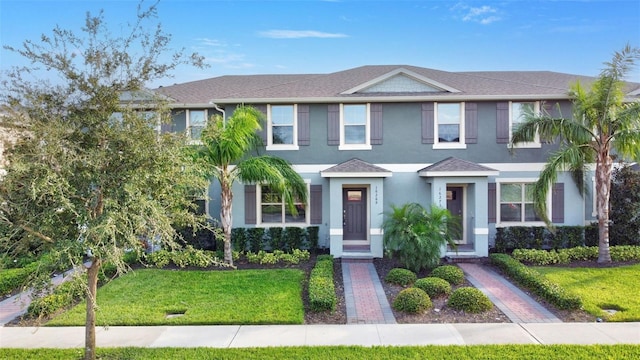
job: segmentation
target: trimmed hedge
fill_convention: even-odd
[[[385,281],[389,283],[398,285],[403,286],[407,286],[415,282],[418,276],[412,271],[407,269],[401,268],[392,268],[385,277]]]
[[[310,274],[308,287],[308,291],[310,310],[315,312],[330,311],[334,311],[337,303],[337,299],[334,282],[333,261],[333,257],[330,255],[326,255],[322,256],[317,256],[316,263]]]
[[[21,268],[5,269],[0,272],[0,296],[3,296],[9,294],[14,290],[24,285],[29,277],[35,270],[37,267],[37,263],[33,263],[29,265]]]
[[[464,280],[464,274],[462,270],[458,267],[454,265],[443,265],[434,269],[430,274],[431,277],[435,277],[443,279],[453,285],[457,285],[461,284]]]
[[[505,253],[513,251],[515,249],[556,249],[570,248],[578,246],[590,245],[594,234],[592,230],[592,226],[556,226],[554,232],[550,232],[546,227],[510,226],[496,229],[495,247],[495,251],[499,253]],[[596,227],[595,239],[597,243],[597,225]]]
[[[405,289],[399,292],[393,303],[393,307],[395,310],[410,313],[421,313],[432,307],[432,302],[428,294],[421,289],[413,287]]]
[[[414,287],[419,288],[426,292],[431,298],[435,298],[441,296],[445,296],[450,294],[452,290],[450,283],[443,279],[436,277],[428,277],[419,279],[414,283]]]
[[[481,313],[490,310],[493,306],[493,304],[487,296],[478,289],[473,287],[460,287],[453,292],[447,301],[447,306],[457,310],[473,313]]]
[[[598,259],[598,246],[586,247],[582,246],[573,248],[547,251],[546,250],[526,249],[515,249],[512,254],[512,257],[517,260],[535,266],[542,266],[556,264],[566,264],[575,261],[593,261]],[[620,262],[631,261],[640,261],[640,246],[626,245],[622,246],[610,246],[610,252],[612,261]]]
[[[491,254],[490,259],[491,263],[499,268],[515,281],[524,287],[535,293],[556,306],[560,309],[565,309],[569,310],[578,309],[582,306],[582,301],[578,296],[569,293],[556,284],[550,281],[541,274],[533,269],[529,268],[510,256],[505,254]]]

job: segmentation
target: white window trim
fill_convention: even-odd
[[[535,178],[502,178],[500,179],[496,179],[496,227],[498,228],[502,227],[517,226],[547,226],[543,221],[527,221],[509,222],[505,222],[501,221],[501,209],[500,205],[501,183],[510,184],[515,183],[526,184],[530,184],[534,183],[539,179]],[[547,197],[547,207],[546,212],[548,217],[551,218],[551,209],[552,193],[553,192],[549,191]]]
[[[202,144],[202,141],[198,139],[197,140],[192,138],[191,133],[191,120],[190,122],[191,111],[203,111],[204,113],[204,117],[205,121],[204,125],[205,127],[208,121],[208,113],[207,109],[188,109],[186,112],[185,130],[190,140],[189,141],[190,144]]]
[[[509,132],[510,142],[511,142],[513,127],[513,103],[534,103],[534,113],[539,114],[540,112],[540,101],[509,101]],[[533,142],[522,142],[514,144],[513,145],[514,148],[541,148],[542,145],[540,141],[539,134],[536,134]]]
[[[457,102],[460,106],[460,125],[459,142],[455,143],[445,142],[439,143],[438,118],[438,103],[434,101],[434,143],[432,147],[434,149],[466,149],[467,147],[465,141],[465,102]],[[449,102],[442,102],[445,103],[451,103]]]
[[[310,180],[304,179],[306,184],[307,192],[307,197],[308,201],[305,207],[305,221],[303,222],[288,223],[284,221],[285,218],[283,217],[283,221],[279,223],[271,222],[262,222],[262,200],[261,202],[262,187],[260,184],[256,185],[256,213],[257,217],[256,226],[259,227],[281,227],[310,226],[310,208],[311,210],[310,201]],[[287,205],[283,203],[283,208]]]
[[[370,103],[365,103],[366,107],[365,111],[366,113],[365,136],[365,144],[345,144],[345,135],[344,131],[345,127],[344,122],[344,104],[340,104],[340,144],[338,148],[340,150],[372,150],[372,147],[370,143],[370,130],[371,126],[370,121]],[[349,105],[364,105],[362,104],[346,104]]]
[[[293,106],[293,144],[273,144],[272,119],[272,106],[270,103],[267,107],[267,143],[266,150],[299,150],[298,141],[298,133],[297,104],[279,104],[276,106]]]

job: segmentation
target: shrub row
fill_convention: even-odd
[[[537,227],[515,226],[500,228],[496,229],[495,248],[495,252],[504,253],[517,249],[560,249],[586,245],[590,245],[594,238],[593,224],[588,226],[556,226],[553,233],[545,227]],[[595,240],[597,244],[597,226],[596,225]]]
[[[317,258],[316,263],[310,274],[308,289],[309,302],[311,311],[317,312],[328,311],[334,311],[337,303],[337,297],[335,291],[333,265],[333,257],[330,255],[319,255]]]
[[[199,267],[220,266],[224,266],[223,261],[218,258],[215,252],[197,249],[188,244],[182,251],[170,251],[165,249],[146,254],[144,256],[142,261],[147,264],[159,268],[165,267],[171,263],[181,268],[189,266]],[[234,254],[235,256],[239,256],[239,254]]]
[[[569,309],[567,310],[579,309],[582,305],[581,299],[577,296],[569,293],[556,284],[550,281],[542,275],[533,269],[529,268],[510,256],[505,254],[490,254],[491,263],[499,268],[515,281],[524,287],[535,293],[556,306],[560,309]]]
[[[50,294],[40,297],[34,298],[27,309],[27,315],[31,317],[45,317],[54,314],[59,310],[68,307],[85,296],[85,292],[87,279],[86,273],[75,277],[57,286]]]
[[[290,254],[280,250],[275,250],[272,252],[268,252],[261,250],[256,253],[249,252],[245,254],[248,262],[253,263],[272,265],[279,263],[283,263],[291,265],[299,264],[300,262],[309,260],[310,254],[308,250],[294,249]]]
[[[311,226],[305,228],[295,227],[243,228],[232,228],[231,240],[233,249],[241,252],[248,251],[256,253],[262,250],[278,250],[286,252],[290,252],[295,249],[308,249],[312,250],[318,248],[319,230],[319,226]]]
[[[513,258],[517,260],[531,265],[540,266],[555,264],[566,264],[575,261],[589,261],[598,259],[598,246],[586,247],[582,246],[567,249],[553,250],[519,249],[515,249],[512,254]],[[629,261],[640,261],[640,246],[625,245],[619,246],[610,246],[610,252],[612,261],[620,262]]]
[[[37,266],[36,262],[20,268],[5,269],[0,272],[0,296],[6,295],[10,293],[14,290],[24,285],[29,277],[35,270]]]

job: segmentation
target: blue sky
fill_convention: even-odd
[[[596,76],[613,53],[625,45],[640,46],[640,0],[610,1],[360,1],[354,0],[314,1],[197,1],[161,0],[159,6],[159,19],[165,32],[172,34],[172,45],[202,54],[211,66],[206,69],[181,68],[170,78],[149,85],[153,87],[223,75],[289,73],[327,73],[370,64],[405,64],[451,71],[506,70],[546,70]],[[103,8],[106,19],[115,34],[129,21],[133,21],[138,2],[129,0],[107,1],[0,0],[0,42],[4,45],[18,46],[26,39],[36,40],[43,34],[50,34],[55,25],[76,31],[82,27],[87,10],[96,15]],[[0,53],[0,69],[22,64],[24,60],[2,49]],[[635,70],[630,80],[640,82],[640,70]]]

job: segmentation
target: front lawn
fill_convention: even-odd
[[[594,315],[610,321],[640,321],[640,272],[640,264],[635,265],[604,268],[575,268],[553,267],[535,267],[536,270],[543,274],[549,279],[569,291],[577,295],[582,299],[584,309]],[[615,314],[609,316],[603,309],[617,310]]]
[[[114,326],[167,325],[270,324],[302,324],[304,320],[304,308],[302,298],[303,271],[294,269],[245,270],[231,271],[184,271],[149,269],[141,269],[124,275],[100,288],[98,292],[97,324]],[[83,326],[85,322],[85,301],[53,319],[46,325],[57,326]]]
[[[108,348],[97,349],[97,356],[101,359],[241,359],[355,359],[455,359],[459,360],[486,359],[504,360],[537,359],[541,360],[554,359],[581,359],[585,360],[596,359],[631,359],[640,357],[640,346],[630,345],[591,345],[587,346],[571,345],[477,345],[467,346],[378,347],[342,346],[328,347],[283,347],[228,349],[202,348]],[[25,359],[82,359],[82,349],[0,349],[0,358]]]

